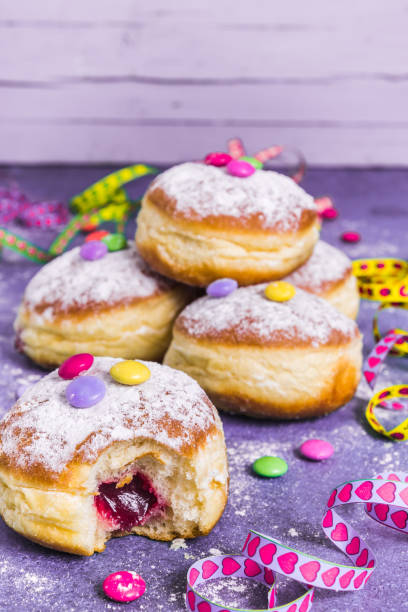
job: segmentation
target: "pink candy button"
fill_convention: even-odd
[[[316,439],[309,439],[303,443],[300,447],[300,452],[305,458],[316,461],[319,461],[327,459],[333,455],[334,449],[332,445],[328,442],[324,440]]]
[[[93,364],[94,358],[91,354],[85,353],[80,353],[72,356],[62,363],[58,371],[60,377],[66,380],[70,380],[74,378],[84,371],[88,370]]]
[[[345,232],[341,235],[341,239],[345,242],[353,243],[357,242],[361,240],[361,235],[357,232],[347,231],[349,232]]]
[[[103,582],[103,589],[106,595],[114,601],[123,602],[128,602],[136,600],[144,594],[146,587],[145,581],[136,572],[130,571],[121,571],[108,575]]]
[[[232,159],[232,158],[229,154],[221,152],[212,152],[214,153],[210,153],[205,157],[204,161],[207,165],[211,165],[219,167],[226,166]]]
[[[243,160],[231,160],[227,165],[227,171],[232,175],[237,177],[244,178],[251,176],[256,170],[254,166],[247,162]]]
[[[324,219],[328,219],[332,220],[338,217],[338,211],[334,208],[325,208],[320,214]]]

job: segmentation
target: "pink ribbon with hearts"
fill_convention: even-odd
[[[381,474],[374,478],[345,482],[339,485],[331,492],[322,521],[322,527],[325,534],[336,546],[350,558],[353,564],[348,566],[320,559],[287,546],[275,539],[253,530],[249,530],[241,555],[218,555],[199,560],[189,568],[187,579],[186,608],[192,612],[251,612],[251,610],[231,608],[221,603],[213,602],[199,592],[199,585],[211,579],[233,576],[255,580],[269,587],[268,598],[268,607],[257,612],[308,612],[312,606],[315,587],[339,591],[355,591],[363,588],[372,574],[376,566],[374,554],[366,543],[351,525],[338,514],[335,508],[348,504],[364,504],[366,513],[375,520],[400,532],[408,533],[408,474],[400,472],[386,474]],[[282,574],[304,584],[307,591],[296,600],[282,605],[276,605],[275,573]]]
[[[68,218],[68,209],[62,202],[54,201],[42,201],[36,202],[32,201],[14,185],[10,188],[0,188],[0,224],[6,224],[12,221],[16,220],[28,227],[54,228],[67,222]]]

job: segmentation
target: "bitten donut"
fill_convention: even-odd
[[[355,322],[339,312],[325,300],[295,288],[289,283],[279,281],[268,285],[263,284],[239,289],[222,298],[202,297],[186,307],[176,320],[172,342],[165,357],[165,363],[189,374],[199,382],[217,406],[227,411],[277,419],[290,419],[319,416],[331,412],[351,399],[359,382],[362,357],[362,340]]]
[[[133,245],[123,250],[112,252],[97,260],[86,260],[81,256],[79,247],[70,250],[44,266],[31,280],[27,286],[14,325],[16,333],[16,346],[36,362],[45,367],[53,367],[60,364],[69,356],[81,352],[88,352],[95,355],[160,360],[170,343],[172,325],[176,316],[191,298],[191,290],[166,279],[151,271]]]
[[[105,357],[95,359],[90,368],[71,380],[65,380],[54,370],[24,394],[0,423],[0,514],[10,527],[31,540],[47,547],[80,555],[88,555],[104,550],[106,541],[112,537],[136,534],[159,540],[170,540],[176,537],[190,538],[208,533],[220,518],[227,499],[228,475],[223,428],[217,412],[204,392],[189,376],[153,362],[129,362]]]
[[[314,199],[288,177],[275,172],[259,169],[246,178],[229,174],[227,167],[218,167],[197,162],[174,166],[155,179],[144,196],[136,234],[136,242],[142,255],[153,269],[171,278],[191,285],[204,286],[219,278],[228,277],[236,279],[241,286],[284,277],[305,262],[311,254],[318,238],[318,217]]]
[[[306,263],[288,276],[284,280],[289,282],[302,289],[326,299],[342,313],[354,319],[357,317],[360,300],[357,281],[352,271],[352,263],[347,256],[338,249],[323,241],[318,241],[312,255]]]

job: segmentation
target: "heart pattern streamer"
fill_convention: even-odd
[[[345,482],[337,486],[330,494],[322,521],[322,527],[325,534],[337,547],[351,559],[352,565],[344,565],[321,559],[287,546],[275,539],[253,530],[248,532],[241,555],[218,555],[199,560],[189,568],[187,579],[186,608],[192,612],[252,612],[247,609],[238,610],[212,601],[200,594],[199,585],[211,579],[233,576],[251,579],[262,583],[269,588],[268,597],[268,607],[257,612],[306,612],[311,609],[316,587],[339,591],[355,591],[363,588],[371,576],[376,566],[375,556],[370,548],[353,527],[337,513],[336,508],[346,504],[364,504],[366,513],[376,521],[404,533],[408,533],[408,473],[379,474],[376,478]],[[276,573],[282,574],[305,585],[306,591],[297,600],[276,606]]]

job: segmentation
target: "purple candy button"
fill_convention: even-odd
[[[242,178],[248,177],[252,175],[255,171],[255,167],[251,164],[243,160],[232,160],[226,165],[227,170],[231,175]]]
[[[215,280],[207,287],[206,291],[208,296],[218,298],[225,297],[227,296],[237,289],[238,285],[237,281],[233,279],[227,278]]]
[[[66,388],[66,397],[71,406],[82,409],[91,407],[101,401],[105,395],[106,389],[104,382],[99,378],[95,376],[85,375],[74,379]]]
[[[104,257],[107,253],[108,249],[107,245],[101,241],[92,241],[85,243],[81,246],[80,251],[80,255],[83,259],[91,261],[100,259]]]
[[[303,443],[300,447],[300,452],[305,458],[316,461],[319,461],[327,459],[333,455],[334,449],[332,445],[328,442],[324,440],[316,439],[309,439]]]

